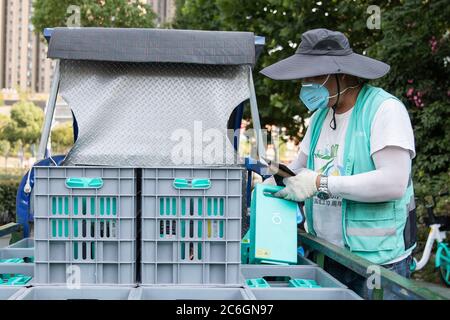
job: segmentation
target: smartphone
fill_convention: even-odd
[[[279,163],[263,158],[261,158],[265,161],[266,161],[269,166],[269,171],[275,176],[279,176],[283,178],[291,177],[296,175],[290,168],[283,164]]]

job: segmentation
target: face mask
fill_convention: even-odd
[[[331,96],[329,94],[329,90],[324,86],[330,76],[329,74],[322,84],[313,84],[315,83],[307,84],[302,84],[302,88],[299,97],[300,99],[310,111],[314,111],[318,109],[323,109],[327,107],[330,99],[335,97],[344,93],[349,89],[358,87],[358,85],[345,88],[345,89]]]
[[[310,111],[314,111],[320,108],[322,109],[327,107],[330,98],[328,89],[324,85],[329,79],[330,75],[328,75],[325,81],[321,84],[316,84],[312,83],[308,84],[302,84],[302,86],[299,97],[300,99]]]

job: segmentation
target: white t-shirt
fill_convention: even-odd
[[[388,146],[397,146],[409,150],[412,160],[415,156],[415,148],[413,131],[408,113],[406,109],[402,103],[395,99],[388,99],[382,103],[376,114],[372,123],[370,145],[372,154]],[[332,110],[330,109],[325,119],[317,145],[314,154],[314,162],[315,170],[321,174],[329,176],[332,175],[344,175],[344,158],[343,160],[345,139],[349,120],[353,110],[353,108],[342,114],[336,114],[336,131],[329,126],[332,119]],[[342,200],[339,196],[335,196],[325,201],[321,200],[316,197],[313,198],[313,220],[314,226],[317,236],[337,245],[343,247],[344,245],[342,233]],[[300,151],[309,156],[309,152],[311,136],[309,128],[300,146]]]

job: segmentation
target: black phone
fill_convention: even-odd
[[[263,158],[262,159],[267,162],[269,171],[274,175],[278,175],[284,178],[287,177],[295,176],[296,175],[290,168],[283,164],[279,163]]]
[[[272,173],[276,182],[278,186],[285,186],[284,182],[283,184],[283,179],[286,178],[291,177],[296,175],[290,168],[283,164],[279,163],[263,158],[262,159],[267,162],[268,166],[268,170]]]

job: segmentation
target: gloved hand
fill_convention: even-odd
[[[275,186],[277,185],[275,180],[273,176],[270,176],[272,177],[265,179],[267,180],[264,180],[263,184],[268,185],[275,185]]]
[[[312,197],[317,191],[316,181],[319,174],[317,172],[304,168],[302,168],[296,176],[282,179],[286,187],[273,195],[277,197],[283,198],[289,200],[301,202],[308,198]]]

